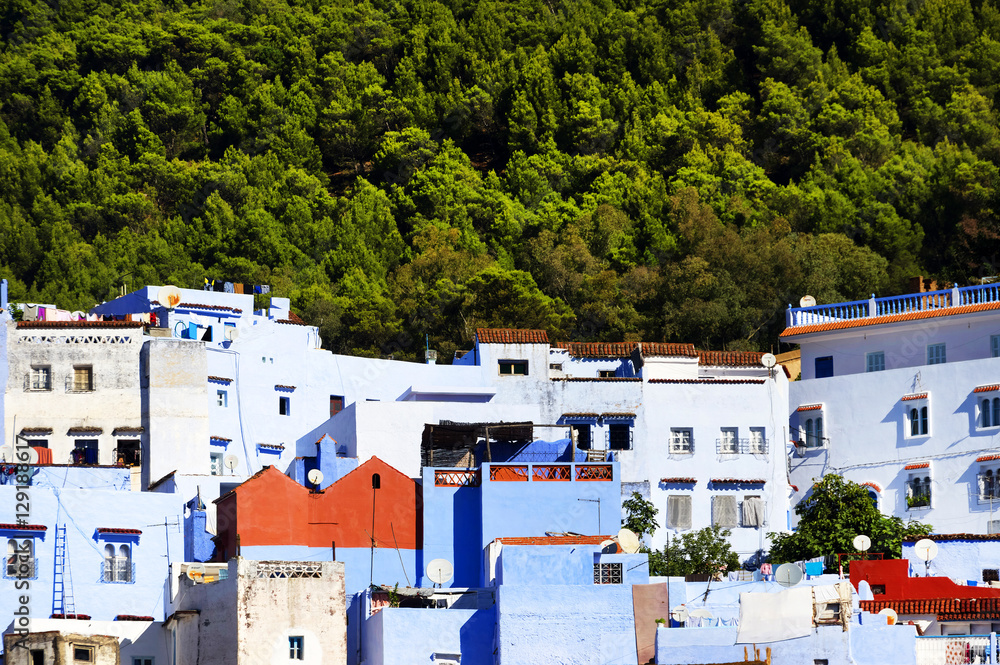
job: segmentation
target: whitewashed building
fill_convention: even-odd
[[[782,340],[801,346],[802,379],[790,385],[790,430],[798,445],[790,463],[796,503],[809,491],[813,479],[834,472],[868,487],[881,512],[931,523],[937,533],[987,533],[995,530],[1000,493],[996,478],[1000,467],[1000,317],[1000,285],[990,284],[845,303],[790,309]]]

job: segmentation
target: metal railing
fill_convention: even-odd
[[[605,463],[583,464],[545,464],[539,465],[517,464],[493,464],[489,468],[489,482],[536,482],[559,481],[613,481],[613,468],[611,464]],[[441,486],[437,481],[437,471],[435,471],[435,486]]]
[[[872,317],[888,316],[908,313],[934,311],[954,307],[1000,302],[1000,283],[992,283],[951,289],[878,298],[797,308],[789,307],[786,313],[786,327],[793,327],[854,320]]]
[[[736,439],[721,439],[716,439],[716,448],[718,454],[767,454],[769,446],[767,439],[746,438]]]
[[[135,565],[128,559],[117,557],[111,559],[106,558],[102,561],[101,570],[101,582],[108,583],[134,583],[135,573]]]
[[[435,487],[478,487],[481,483],[481,476],[479,470],[454,470],[443,469],[434,471],[434,483]]]
[[[957,663],[995,663],[988,635],[965,635],[963,636],[922,636],[916,638],[916,665],[943,665]]]

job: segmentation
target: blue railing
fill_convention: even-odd
[[[873,297],[867,300],[795,308],[790,306],[786,313],[786,327],[794,327],[855,320],[871,317],[877,317],[945,309],[951,307],[1000,302],[1000,283],[988,284],[928,292],[878,298]]]

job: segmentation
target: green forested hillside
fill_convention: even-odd
[[[321,326],[326,346],[339,352],[417,354],[425,339],[447,356],[480,325],[545,327],[556,339],[685,341],[712,348],[771,348],[784,322],[783,307],[809,292],[823,302],[899,292],[907,276],[922,274],[965,284],[994,272],[1000,234],[996,211],[1000,141],[996,109],[1000,87],[1000,11],[992,0],[480,0],[226,0],[186,1],[2,0],[0,12],[0,274],[12,279],[12,296],[77,309],[149,282],[198,287],[205,277],[273,285],[307,321]]]

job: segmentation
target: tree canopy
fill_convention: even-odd
[[[682,341],[709,348],[770,349],[783,325],[782,310],[808,292],[823,302],[897,293],[916,274],[964,283],[996,273],[1000,76],[1000,14],[995,0],[923,0],[913,3],[795,0],[574,1],[332,0],[66,0],[56,3],[9,2],[0,7],[0,273],[11,280],[11,298],[79,309],[148,283],[198,287],[205,278],[273,285],[336,351],[416,357],[426,336],[443,357],[467,345],[479,325],[546,327],[554,339]]]

